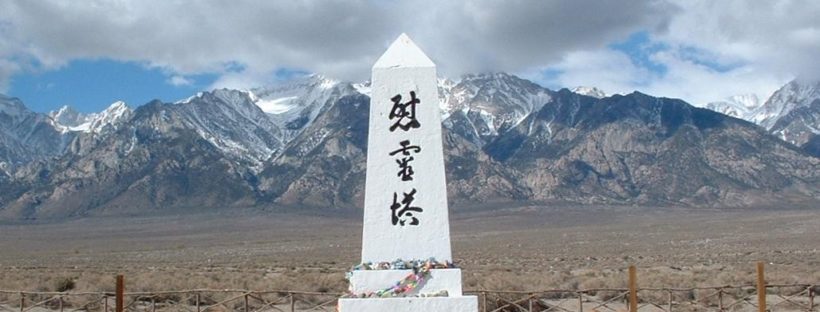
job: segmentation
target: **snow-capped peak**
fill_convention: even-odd
[[[816,99],[820,99],[820,82],[808,82],[795,79],[778,90],[762,105],[752,112],[751,121],[760,125],[767,129],[771,129],[777,121],[779,119],[798,107],[807,106]]]
[[[711,110],[722,113],[722,114],[746,120],[751,119],[753,111],[761,105],[759,98],[754,94],[747,94],[743,95],[737,95],[729,97],[722,101],[712,102],[708,103],[705,107]]]
[[[581,86],[580,86],[573,88],[571,91],[578,94],[592,97],[600,99],[603,98],[607,97],[607,94],[603,91],[595,87]]]
[[[68,105],[62,107],[58,110],[49,112],[48,114],[54,122],[55,128],[64,133],[73,131],[91,133],[100,133],[110,127],[115,128],[122,122],[129,117],[132,111],[123,101],[116,101],[104,110],[98,113],[85,114],[78,112]]]
[[[485,110],[492,115],[498,113],[516,111],[516,115],[521,118],[540,108],[551,99],[547,90],[527,80],[522,79],[516,76],[504,73],[487,73],[489,74],[465,75],[461,81],[450,88],[450,95],[445,106],[449,111],[471,109]]]
[[[65,105],[56,111],[52,111],[48,113],[49,117],[50,117],[56,122],[61,125],[72,126],[79,124],[84,122],[81,117],[85,117],[68,105]]]
[[[272,121],[284,130],[283,140],[287,142],[294,137],[303,129],[312,123],[324,107],[332,104],[337,99],[343,96],[356,93],[366,89],[363,85],[356,86],[316,74],[288,81],[278,85],[268,87],[251,89],[247,92],[253,103],[268,115]]]
[[[113,103],[106,109],[100,113],[96,114],[96,118],[91,123],[91,132],[98,133],[105,127],[110,125],[114,127],[129,117],[132,111],[123,101],[117,101]]]
[[[49,112],[48,115],[53,120],[55,128],[56,128],[62,132],[79,131],[88,132],[91,120],[93,119],[95,114],[83,114],[77,111],[70,106],[64,105],[58,110]]]
[[[468,75],[463,76],[461,81],[452,86],[445,85],[439,89],[450,88],[441,104],[444,116],[445,126],[450,127],[454,126],[453,122],[464,122],[463,126],[474,130],[476,144],[482,144],[492,137],[518,124],[532,113],[538,111],[552,99],[548,90],[531,82],[506,73],[484,73],[486,74]],[[463,116],[454,121],[450,120],[454,115]]]
[[[437,85],[439,89],[448,92],[457,84],[456,82],[447,78],[444,78],[440,77],[438,78],[437,79]]]
[[[204,92],[197,92],[196,94],[181,100],[174,102],[174,104],[184,104],[189,103],[195,99],[197,98],[201,98],[204,94]]]
[[[322,89],[327,90],[332,88],[339,84],[339,81],[334,79],[328,78],[324,76],[320,75],[316,74],[318,75],[314,75],[314,79],[319,80],[319,87]]]
[[[298,78],[275,86],[259,88],[255,88],[248,91],[249,95],[256,105],[266,113],[276,115],[285,114],[289,112],[301,111],[306,106],[303,104],[310,104],[300,100],[318,93],[330,92],[341,82],[317,74],[313,74],[302,78]]]
[[[753,94],[746,94],[742,95],[737,95],[727,98],[727,100],[733,103],[739,104],[748,109],[754,109],[760,106],[761,102],[757,95]]]
[[[353,88],[359,93],[366,96],[370,97],[372,89],[371,88],[371,82],[369,81],[364,81],[366,82],[352,84]]]

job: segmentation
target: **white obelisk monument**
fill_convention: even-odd
[[[376,263],[433,259],[437,262],[452,262],[442,137],[435,64],[403,33],[377,61],[372,69],[372,88],[370,106],[368,146],[363,233],[362,263]],[[396,296],[369,298],[343,298],[339,300],[340,312],[367,311],[422,311],[475,312],[479,308],[476,296],[462,296],[460,268],[431,269],[428,276],[415,287]],[[349,278],[351,292],[355,295],[371,293],[390,288],[414,271],[405,269],[354,270]]]

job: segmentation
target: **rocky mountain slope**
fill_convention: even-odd
[[[53,162],[32,164],[17,173],[16,186],[24,191],[15,199],[5,203],[2,215],[13,218],[29,218],[79,216],[91,213],[100,214],[122,214],[143,213],[172,208],[199,209],[205,207],[225,207],[254,197],[253,189],[244,181],[256,163],[251,155],[242,155],[239,151],[248,151],[240,143],[252,142],[261,144],[255,151],[265,150],[266,144],[279,146],[277,141],[269,142],[253,136],[240,141],[235,138],[253,133],[240,131],[255,128],[253,113],[242,112],[242,108],[257,110],[257,114],[265,115],[256,106],[232,97],[241,92],[218,90],[204,96],[210,103],[195,101],[182,105],[166,104],[155,101],[139,107],[125,126],[98,141],[90,141],[80,149],[70,152]],[[237,131],[226,131],[228,125],[238,125]],[[77,140],[87,139],[90,134],[81,134]],[[237,147],[233,151],[226,147]]]
[[[369,107],[367,84],[353,85],[314,76],[273,88],[203,92],[178,103],[151,102],[128,113],[106,131],[61,131],[87,119],[56,113],[51,117],[28,112],[20,101],[5,100],[0,118],[38,118],[63,146],[48,158],[35,159],[19,156],[18,164],[0,177],[0,218],[52,218],[107,214],[144,214],[153,212],[228,209],[239,207],[316,207],[326,209],[354,209],[362,204]],[[588,203],[667,205],[745,206],[782,204],[812,205],[820,196],[820,160],[750,123],[674,100],[636,93],[598,98],[563,90],[555,92],[515,76],[499,73],[468,76],[457,82],[441,81],[440,87],[448,185],[451,201],[457,206],[496,201],[562,201]],[[5,122],[0,139],[17,144],[21,156],[33,149],[15,133],[9,136]]]
[[[775,123],[793,110],[807,106],[816,99],[820,99],[820,82],[811,82],[798,80],[796,79],[783,86],[778,90],[761,106],[754,112],[750,120],[768,129],[772,129]]]
[[[795,79],[782,87],[762,104],[753,96],[736,96],[720,102],[709,103],[706,107],[730,116],[746,120],[760,125],[776,136],[800,147],[816,156],[820,156],[812,147],[817,137],[820,133],[820,109],[815,102],[820,99],[820,82],[805,81],[800,79]]]
[[[252,89],[248,92],[253,102],[263,110],[278,127],[282,129],[282,142],[289,142],[313,122],[323,110],[337,100],[345,96],[358,93],[351,83],[344,83],[318,75],[311,75],[306,77],[298,78],[278,86]]]
[[[445,124],[449,129],[455,129],[472,143],[481,146],[490,142],[500,134],[505,132],[516,125],[529,115],[538,110],[550,100],[549,91],[529,81],[504,73],[496,73],[480,75],[467,75],[458,83],[450,87],[442,100],[443,114],[447,116]]]
[[[806,156],[794,147],[767,134],[761,129],[746,122],[692,106],[679,100],[653,97],[638,93],[619,95],[598,100],[563,90],[553,94],[553,101],[485,148],[488,154],[520,174],[520,181],[533,191],[533,198],[542,199],[572,198],[583,202],[605,202],[684,203],[698,205],[716,202],[738,206],[773,203],[780,198],[800,194],[810,195],[807,199],[817,196],[818,159]]]
[[[29,111],[20,100],[0,95],[0,170],[9,173],[15,168],[32,161],[48,159],[63,154],[69,143],[74,137],[75,133],[64,133],[57,128],[55,122],[49,116]]]

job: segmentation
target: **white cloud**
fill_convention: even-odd
[[[13,62],[8,60],[0,59],[0,92],[7,92],[11,78],[14,74],[18,73],[21,69],[19,65]]]
[[[175,86],[189,86],[193,84],[193,80],[187,78],[183,76],[177,75],[172,75],[167,81],[168,84]]]
[[[592,51],[582,51],[570,53],[566,56],[556,65],[550,67],[550,69],[560,72],[554,77],[544,79],[537,76],[531,77],[549,86],[567,87],[586,86],[595,86],[609,93],[628,93],[643,85],[647,84],[653,79],[657,78],[655,74],[644,68],[634,65],[628,56],[618,51],[605,49]]]
[[[453,77],[466,72],[499,71],[531,74],[545,68],[558,69],[562,74],[547,81],[561,86],[596,85],[610,92],[629,92],[635,89],[657,95],[680,97],[698,104],[738,93],[756,92],[763,97],[794,75],[820,79],[820,62],[815,61],[820,45],[820,2],[812,0],[751,1],[741,0],[559,1],[423,0],[237,1],[35,1],[13,0],[0,2],[0,92],[6,89],[11,76],[27,71],[57,68],[74,59],[101,58],[138,62],[163,69],[170,84],[191,82],[185,77],[206,73],[219,76],[213,87],[248,87],[275,81],[275,71],[285,68],[315,72],[346,80],[367,80],[371,64],[400,32],[407,32],[438,63],[441,74]],[[654,52],[653,59],[667,68],[663,74],[633,64],[628,56],[607,47],[639,31],[646,31],[653,42],[663,44],[669,49]],[[728,68],[722,71],[703,65],[702,60]]]
[[[676,51],[660,52],[653,56],[654,60],[664,65],[667,69],[666,73],[657,79],[652,80],[645,88],[645,92],[657,95],[684,99],[695,105],[704,105],[710,102],[724,99],[730,96],[744,94],[755,94],[761,99],[766,99],[778,88],[787,82],[792,77],[780,77],[769,72],[763,71],[751,64],[741,66],[724,71],[720,71],[688,59]]]
[[[572,49],[601,47],[608,42],[640,29],[662,27],[669,14],[663,1],[624,2],[583,0],[575,1],[507,1],[473,0],[463,1],[411,0],[251,1],[234,2],[214,1],[33,1],[12,0],[0,2],[0,59],[31,58],[33,64],[46,69],[58,68],[73,59],[100,58],[138,62],[161,68],[173,75],[187,76],[203,73],[238,75],[230,67],[238,64],[248,69],[246,80],[260,73],[271,74],[282,67],[317,72],[342,79],[367,80],[371,64],[399,33],[407,32],[438,62],[443,73],[454,76],[467,72],[490,70],[516,71],[550,63]]]
[[[690,46],[709,51],[722,58],[741,60],[770,75],[797,75],[820,78],[820,62],[816,62],[820,47],[820,2],[811,0],[748,1],[742,0],[709,1],[705,0],[675,0],[682,9],[681,13],[671,20],[668,32],[658,33],[658,39],[676,46]]]
[[[698,63],[683,51],[663,50],[650,55],[652,62],[665,68],[664,72],[656,72],[636,64],[624,52],[609,49],[590,52],[586,51],[570,53],[556,65],[549,68],[561,73],[552,77],[532,77],[546,85],[570,87],[581,86],[596,86],[610,94],[625,94],[636,91],[657,96],[680,98],[699,106],[734,95],[745,94],[754,94],[765,100],[773,92],[789,80],[790,76],[778,76],[761,70],[752,65],[743,65],[723,71]]]
[[[254,86],[265,85],[271,85],[277,82],[274,76],[267,72],[260,72],[247,69],[237,71],[233,71],[222,74],[218,79],[211,84],[210,89],[218,89],[222,88],[244,90],[248,89]]]
[[[381,49],[382,42],[392,35],[388,17],[377,13],[374,6],[364,1],[254,1],[241,3],[217,1],[90,1],[76,2],[54,1],[13,1],[0,1],[0,59],[11,60],[26,57],[43,69],[57,68],[74,59],[99,58],[140,62],[176,75],[231,72],[237,64],[261,72],[273,72],[280,68],[301,68],[351,78],[369,71],[368,64],[344,65]]]
[[[664,67],[664,72],[654,72],[628,61],[628,56],[621,52],[608,49],[573,51],[548,68],[560,70],[565,73],[544,82],[570,87],[577,85],[596,85],[611,93],[626,93],[636,90],[654,95],[681,98],[698,105],[735,95],[752,93],[764,99],[789,80],[799,76],[808,79],[820,79],[820,64],[817,60],[820,44],[820,2],[795,0],[763,1],[730,0],[722,1],[691,0],[674,0],[680,10],[670,19],[666,31],[650,32],[651,44],[666,47],[650,54],[651,61]]]
[[[662,31],[676,9],[664,1],[592,1],[588,0],[570,1],[508,1],[475,0],[463,1],[431,1],[418,7],[430,8],[430,14],[419,14],[420,18],[412,27],[410,33],[438,63],[440,69],[445,75],[454,76],[473,71],[506,71],[519,72],[550,65],[572,51],[601,49],[613,41],[620,40],[637,31],[643,30]]]

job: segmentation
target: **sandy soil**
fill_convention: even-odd
[[[734,210],[632,207],[550,206],[461,208],[451,216],[453,252],[457,263],[464,269],[465,289],[518,290],[617,288],[626,286],[626,267],[631,264],[638,265],[640,287],[684,287],[753,284],[756,261],[767,262],[767,280],[771,283],[820,283],[820,210],[738,209]],[[361,243],[360,215],[243,211],[227,214],[170,215],[159,217],[97,218],[29,224],[0,224],[0,290],[57,290],[69,280],[74,291],[112,291],[114,274],[126,274],[129,291],[147,291],[210,288],[217,289],[236,288],[343,292],[347,288],[343,273],[358,261]],[[680,296],[696,297],[703,294],[693,291]]]

